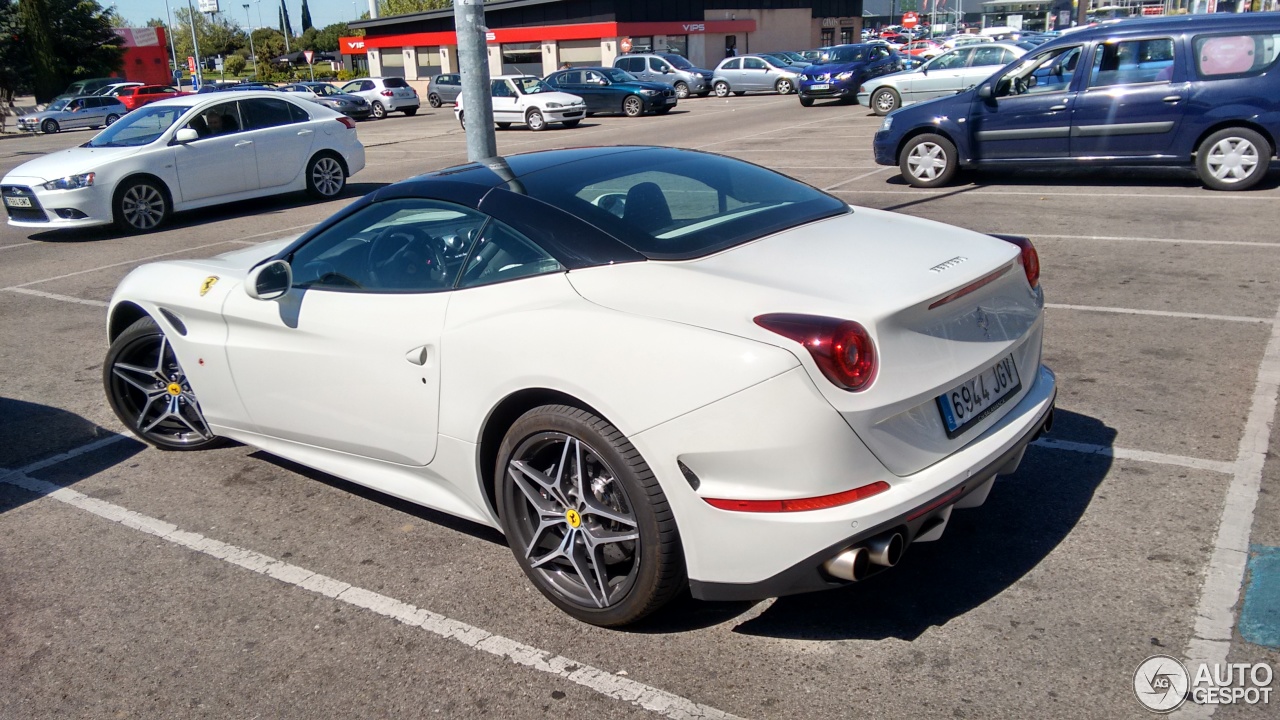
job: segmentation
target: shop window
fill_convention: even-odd
[[[646,53],[653,52],[654,45],[652,36],[631,37],[632,45],[631,52],[636,53]]]
[[[416,50],[417,73],[419,78],[434,76],[438,74],[442,71],[442,64],[439,46],[418,46]]]
[[[840,44],[850,44],[855,42],[854,37],[854,29],[851,27],[840,27]]]
[[[501,45],[502,65],[502,74],[517,74],[542,76],[542,46],[540,42],[528,42],[526,43],[507,43]]]
[[[598,66],[602,64],[601,43],[597,40],[567,40],[558,42],[558,64],[568,63],[572,66]]]
[[[835,44],[834,39],[834,28],[823,28],[821,31],[821,38],[820,47],[826,47],[832,46]]]
[[[670,35],[666,37],[667,47],[667,52],[679,55],[688,59],[688,35],[680,35],[676,36]]]

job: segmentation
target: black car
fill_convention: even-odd
[[[588,114],[601,113],[620,113],[630,117],[638,117],[647,113],[664,114],[677,105],[676,91],[671,84],[641,81],[629,73],[616,68],[594,67],[580,67],[556,72],[544,79],[546,83],[556,89],[585,98]]]

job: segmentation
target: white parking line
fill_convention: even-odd
[[[30,477],[30,473],[101,448],[125,437],[117,436],[96,441],[78,449],[14,471],[0,471],[0,482],[58,501],[116,523],[282,582],[422,629],[439,637],[454,640],[470,648],[503,658],[514,664],[557,676],[613,699],[627,702],[665,717],[680,720],[707,718],[741,720],[729,713],[600,669],[486,631],[482,629],[271,557],[181,529],[174,525],[86,495],[77,491]]]
[[[1188,668],[1225,663],[1231,646],[1236,619],[1236,611],[1247,563],[1250,536],[1280,388],[1280,309],[1274,319],[1272,334],[1260,363],[1250,409],[1240,442],[1232,479],[1228,487],[1196,613],[1194,634],[1183,654]],[[1187,703],[1175,713],[1175,717],[1207,718],[1212,716],[1217,706]]]
[[[864,173],[844,181],[833,184],[822,189],[825,191],[831,191],[835,188],[857,181],[888,170],[895,169],[886,166],[884,167],[877,167],[877,169]]]
[[[1246,316],[1234,316],[1168,311],[1080,305],[1068,304],[1046,303],[1045,308],[1105,313],[1181,318],[1233,322],[1256,323],[1266,324],[1274,322],[1274,319]]]
[[[5,250],[17,248],[31,245],[40,244],[35,241],[27,241],[29,242],[24,242],[7,245],[0,246],[0,250]]]
[[[1104,456],[1124,460],[1130,460],[1156,464],[1171,465],[1228,474],[1234,473],[1235,463],[1201,458],[1173,455],[1155,452],[1083,443],[1046,438],[1040,438],[1032,444],[1048,449]]]
[[[215,246],[229,244],[234,241],[219,241],[170,252],[158,254],[74,272],[2,288],[0,290],[13,290],[30,286],[77,276],[122,266],[141,263],[147,261],[190,252]],[[261,235],[274,234],[272,233],[264,233]]]
[[[5,288],[5,291],[24,294],[55,300],[98,307],[107,307],[109,303],[103,301],[77,298],[76,297],[41,291],[23,287],[15,287],[11,288]]]
[[[1029,233],[1018,233],[1013,233],[1033,238],[1076,240],[1111,241],[1141,242],[1179,244],[1219,245],[1257,247],[1280,248],[1280,243],[1221,240],[1197,240],[1166,238],[1076,235],[1046,234],[1033,232]]]

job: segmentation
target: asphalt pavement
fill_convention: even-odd
[[[178,215],[160,233],[124,237],[111,230],[56,233],[0,228],[0,616],[0,717],[330,718],[409,717],[1112,718],[1148,716],[1134,694],[1134,671],[1148,655],[1280,665],[1280,652],[1233,632],[1248,558],[1280,544],[1280,463],[1272,430],[1280,372],[1279,173],[1244,193],[1209,192],[1184,170],[966,172],[953,187],[918,191],[872,161],[870,140],[881,120],[856,105],[801,108],[794,97],[761,96],[691,99],[663,118],[593,117],[574,129],[498,131],[501,153],[587,145],[663,144],[728,154],[786,173],[848,201],[983,231],[1027,235],[1039,247],[1046,300],[1045,360],[1061,382],[1055,432],[1030,449],[1018,474],[1000,479],[985,506],[955,513],[941,542],[912,546],[900,567],[846,589],[754,603],[702,603],[687,598],[637,628],[621,631],[584,626],[555,609],[527,583],[499,534],[239,446],[198,453],[162,453],[124,436],[101,391],[106,301],[127,271],[154,259],[206,256],[301,232],[374,188],[465,161],[465,139],[449,108],[358,124],[369,162],[339,200],[318,204],[300,193]],[[0,142],[0,171],[91,137],[75,131]],[[1275,717],[1280,697],[1268,706],[1217,707],[1217,718]]]

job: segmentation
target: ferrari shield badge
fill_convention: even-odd
[[[207,294],[214,285],[218,282],[219,278],[218,276],[208,276],[203,282],[201,286],[200,293],[202,297]]]

